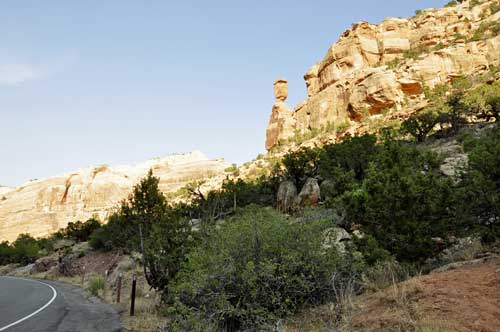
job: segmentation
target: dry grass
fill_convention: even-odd
[[[337,295],[338,302],[306,310],[286,321],[279,330],[283,332],[301,332],[305,331],[312,332],[443,332],[448,331],[448,324],[430,319],[426,316],[418,305],[418,301],[423,291],[423,286],[419,278],[414,278],[402,283],[394,282],[384,290],[371,294],[366,294],[356,297],[352,288],[347,287]]]
[[[377,264],[367,269],[364,273],[361,280],[361,285],[366,292],[372,293],[381,291],[410,278],[416,275],[420,275],[420,272],[410,271],[408,267],[403,266],[396,262],[392,261],[385,261]]]
[[[166,318],[161,316],[158,312],[157,308],[157,304],[154,299],[144,298],[137,298],[135,305],[135,316],[132,317],[129,315],[128,306],[122,315],[122,318],[126,331],[143,332],[161,332],[163,327],[165,326]]]
[[[283,332],[296,332],[309,331],[309,332],[352,331],[350,329],[352,318],[356,311],[356,303],[354,283],[354,278],[352,281],[343,283],[340,286],[336,281],[335,275],[332,281],[334,286],[336,302],[302,311],[302,312],[281,324],[278,329]]]
[[[427,317],[422,309],[419,305],[419,300],[423,295],[424,287],[419,277],[400,283],[395,283],[383,291],[363,297],[359,301],[360,305],[352,324],[353,329],[347,331],[393,332],[435,332],[448,330],[446,322],[438,322]]]
[[[16,264],[9,264],[7,265],[0,265],[0,275],[6,275],[19,266]]]

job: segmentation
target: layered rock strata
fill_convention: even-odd
[[[388,18],[378,25],[361,22],[354,24],[352,28],[343,33],[338,41],[330,47],[323,59],[317,63],[304,75],[308,98],[295,107],[288,117],[289,112],[275,112],[274,106],[266,139],[266,149],[270,150],[298,133],[302,134],[328,127],[331,128],[359,121],[364,117],[381,114],[391,109],[400,111],[422,102],[424,95],[424,87],[432,88],[439,84],[448,83],[457,77],[480,73],[486,71],[491,67],[500,65],[500,36],[492,34],[478,40],[473,37],[480,27],[500,22],[500,12],[492,14],[489,7],[499,0],[493,0],[474,5],[469,1],[465,1],[456,6],[422,11],[416,16],[410,19]]]
[[[0,241],[6,240],[13,241],[20,233],[27,233],[37,237],[48,235],[64,227],[71,221],[84,220],[94,216],[104,221],[123,199],[127,198],[135,184],[151,169],[156,177],[160,177],[160,189],[165,193],[171,193],[175,192],[190,182],[213,179],[224,174],[224,170],[230,165],[223,160],[210,160],[198,151],[187,154],[182,154],[153,159],[135,166],[114,166],[103,165],[82,169],[64,175],[38,180],[31,181],[15,189],[0,188]]]

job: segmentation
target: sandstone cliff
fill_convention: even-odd
[[[8,192],[13,190],[12,188],[3,186],[0,186],[0,200],[2,199],[3,195],[8,193]]]
[[[209,160],[201,152],[194,152],[187,154],[182,154],[153,159],[134,166],[113,166],[103,165],[82,169],[63,175],[29,182],[15,189],[0,186],[0,241],[6,240],[12,241],[21,233],[29,233],[35,237],[48,235],[67,225],[70,221],[85,220],[96,215],[102,222],[116,208],[120,201],[127,197],[136,183],[146,174],[149,169],[153,169],[154,175],[160,177],[160,189],[166,193],[173,193],[192,181],[212,180],[216,181],[224,174],[224,170],[230,165],[223,160]]]
[[[439,84],[448,83],[457,77],[480,73],[500,64],[500,12],[492,12],[493,5],[499,6],[499,0],[481,1],[465,1],[455,6],[421,11],[411,19],[389,18],[377,25],[364,22],[357,23],[341,35],[339,40],[329,48],[324,58],[313,66],[304,76],[309,97],[289,112],[283,101],[274,105],[266,136],[266,149],[270,150],[279,145],[286,144],[291,136],[308,134],[328,128],[332,129],[355,125],[364,117],[386,114],[388,110],[401,111],[413,109],[425,101],[424,87],[432,88]]]

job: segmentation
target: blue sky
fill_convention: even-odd
[[[223,157],[230,162],[243,163],[264,152],[265,130],[273,102],[272,83],[276,77],[286,77],[289,82],[289,105],[294,106],[307,95],[302,77],[309,67],[324,56],[329,46],[354,22],[363,20],[376,23],[389,16],[411,17],[416,9],[441,6],[447,1],[427,0],[359,0],[341,1],[309,0],[298,1],[264,0],[242,1],[235,0],[191,1],[87,0],[83,1],[51,0],[3,0],[0,4],[0,99],[0,184],[14,186],[34,178],[41,178],[96,164],[133,164],[153,157],[198,149],[212,158]]]

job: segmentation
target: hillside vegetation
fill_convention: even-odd
[[[203,194],[195,183],[184,188],[191,198],[190,203],[169,203],[158,187],[159,181],[152,172],[135,187],[132,194],[103,226],[96,220],[75,223],[51,237],[37,240],[23,234],[14,242],[0,244],[0,263],[29,263],[55,250],[60,239],[70,239],[76,242],[87,241],[98,251],[139,252],[145,280],[163,296],[157,314],[164,317],[163,329],[170,331],[259,331],[276,329],[281,320],[305,309],[328,303],[341,304],[346,293],[358,294],[369,290],[367,280],[375,280],[387,263],[395,269],[394,280],[402,280],[418,272],[426,272],[456,259],[449,257],[464,238],[482,247],[493,247],[500,239],[500,129],[496,123],[499,112],[500,84],[492,81],[470,84],[465,80],[460,83],[429,92],[431,102],[427,108],[406,120],[399,129],[391,127],[381,129],[379,133],[347,138],[340,143],[316,148],[304,148],[286,155],[270,174],[251,181],[227,179],[219,190]],[[322,189],[319,205],[313,200],[296,201],[284,209],[275,199],[284,181],[299,188],[307,185],[316,180]],[[456,168],[453,176],[443,174],[441,167],[446,156],[429,148],[450,138],[460,141],[462,152],[468,154],[468,163]],[[478,124],[470,125],[472,118]]]

